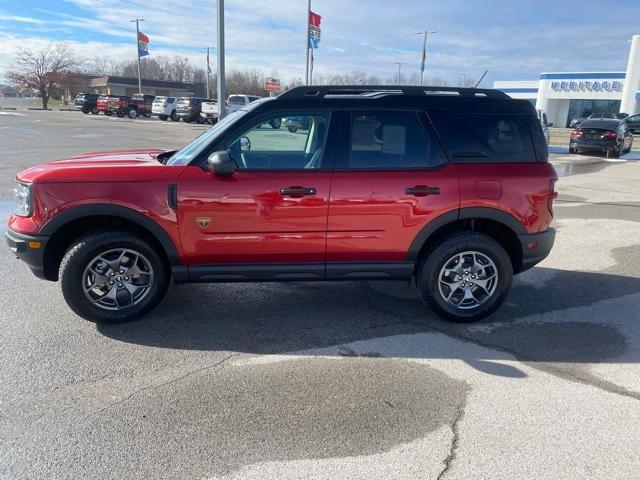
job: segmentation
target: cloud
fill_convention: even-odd
[[[604,11],[599,2],[536,0],[506,2],[502,0],[429,2],[413,0],[369,1],[322,0],[314,3],[314,9],[323,16],[321,48],[314,52],[316,74],[347,73],[356,69],[385,78],[394,76],[394,62],[404,62],[403,71],[411,73],[419,69],[422,38],[412,33],[426,29],[439,31],[429,38],[426,76],[437,75],[455,84],[463,73],[479,78],[488,68],[487,86],[495,79],[535,79],[541,71],[564,70],[622,70],[626,67],[627,41],[637,30],[636,18],[640,18],[640,3],[635,0],[617,0],[616,11]],[[137,17],[147,18],[140,28],[151,37],[151,55],[176,53],[188,56],[199,66],[204,62],[203,48],[216,42],[216,0],[182,0],[178,9],[174,0],[111,0],[102,3],[91,0],[66,0],[54,11],[51,7],[27,13],[18,10],[7,12],[8,16],[22,19],[9,20],[10,29],[0,27],[0,73],[10,61],[9,44],[41,42],[51,38],[69,40],[86,56],[110,57],[119,60],[129,59],[135,51],[133,25],[128,21]],[[284,80],[304,77],[306,2],[287,0],[236,0],[226,4],[227,69],[257,67],[269,73],[276,70]]]

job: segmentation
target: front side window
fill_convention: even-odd
[[[353,112],[351,116],[351,125],[350,148],[348,164],[340,167],[351,169],[391,169],[424,168],[435,167],[441,165],[446,161],[440,146],[432,133],[424,126],[417,113],[412,111],[400,112],[373,112]]]
[[[264,117],[260,121],[232,139],[228,149],[239,170],[305,170],[322,168],[330,116],[329,112],[310,112],[308,113],[279,113]]]

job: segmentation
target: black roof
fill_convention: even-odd
[[[490,113],[537,115],[533,106],[528,100],[516,100],[497,90],[446,87],[394,86],[359,86],[303,86],[294,88],[281,94],[272,102],[266,102],[259,108],[272,109],[276,105],[285,108],[382,108],[425,108],[450,111],[457,113]]]
[[[623,121],[623,120],[607,118],[590,118],[585,120],[581,123],[580,128],[608,129],[610,130],[618,128]]]

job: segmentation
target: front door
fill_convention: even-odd
[[[327,134],[330,120],[330,112],[297,112],[293,115],[285,112],[264,117],[228,141],[225,145],[237,167],[233,175],[226,177],[217,176],[198,166],[189,166],[178,182],[178,209],[180,233],[183,249],[189,265],[201,267],[226,264],[225,279],[237,271],[239,278],[250,276],[247,272],[253,271],[254,276],[277,276],[274,272],[286,277],[288,273],[301,272],[301,277],[324,276],[327,218],[331,171],[327,165],[333,161],[332,155],[326,153]],[[286,128],[295,125],[300,128]]]
[[[336,160],[336,167],[332,181],[327,238],[327,277],[354,276],[366,277],[405,276],[414,270],[409,252],[413,241],[424,226],[446,212],[455,215],[459,206],[459,181],[454,167],[447,165],[445,155],[424,113],[415,111],[354,111],[344,113],[348,128],[344,129]]]

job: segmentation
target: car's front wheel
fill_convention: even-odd
[[[472,322],[490,315],[502,304],[511,286],[513,271],[511,259],[503,247],[491,237],[477,233],[467,232],[453,235],[429,252],[418,267],[416,278],[416,284],[424,302],[441,317],[457,322]]]
[[[176,110],[172,111],[169,118],[173,121],[175,122],[179,121],[179,118],[176,113],[175,111]]]
[[[90,321],[100,323],[110,323],[123,322],[138,319],[153,309],[165,295],[169,281],[169,273],[163,258],[144,237],[125,231],[107,231],[83,237],[75,241],[66,252],[60,267],[60,278],[64,297],[71,309],[80,316]]]
[[[166,115],[159,115],[159,119],[163,121],[166,121],[168,118],[168,116]]]
[[[132,108],[128,110],[128,114],[129,118],[134,119],[138,116],[138,113],[136,109]]]

